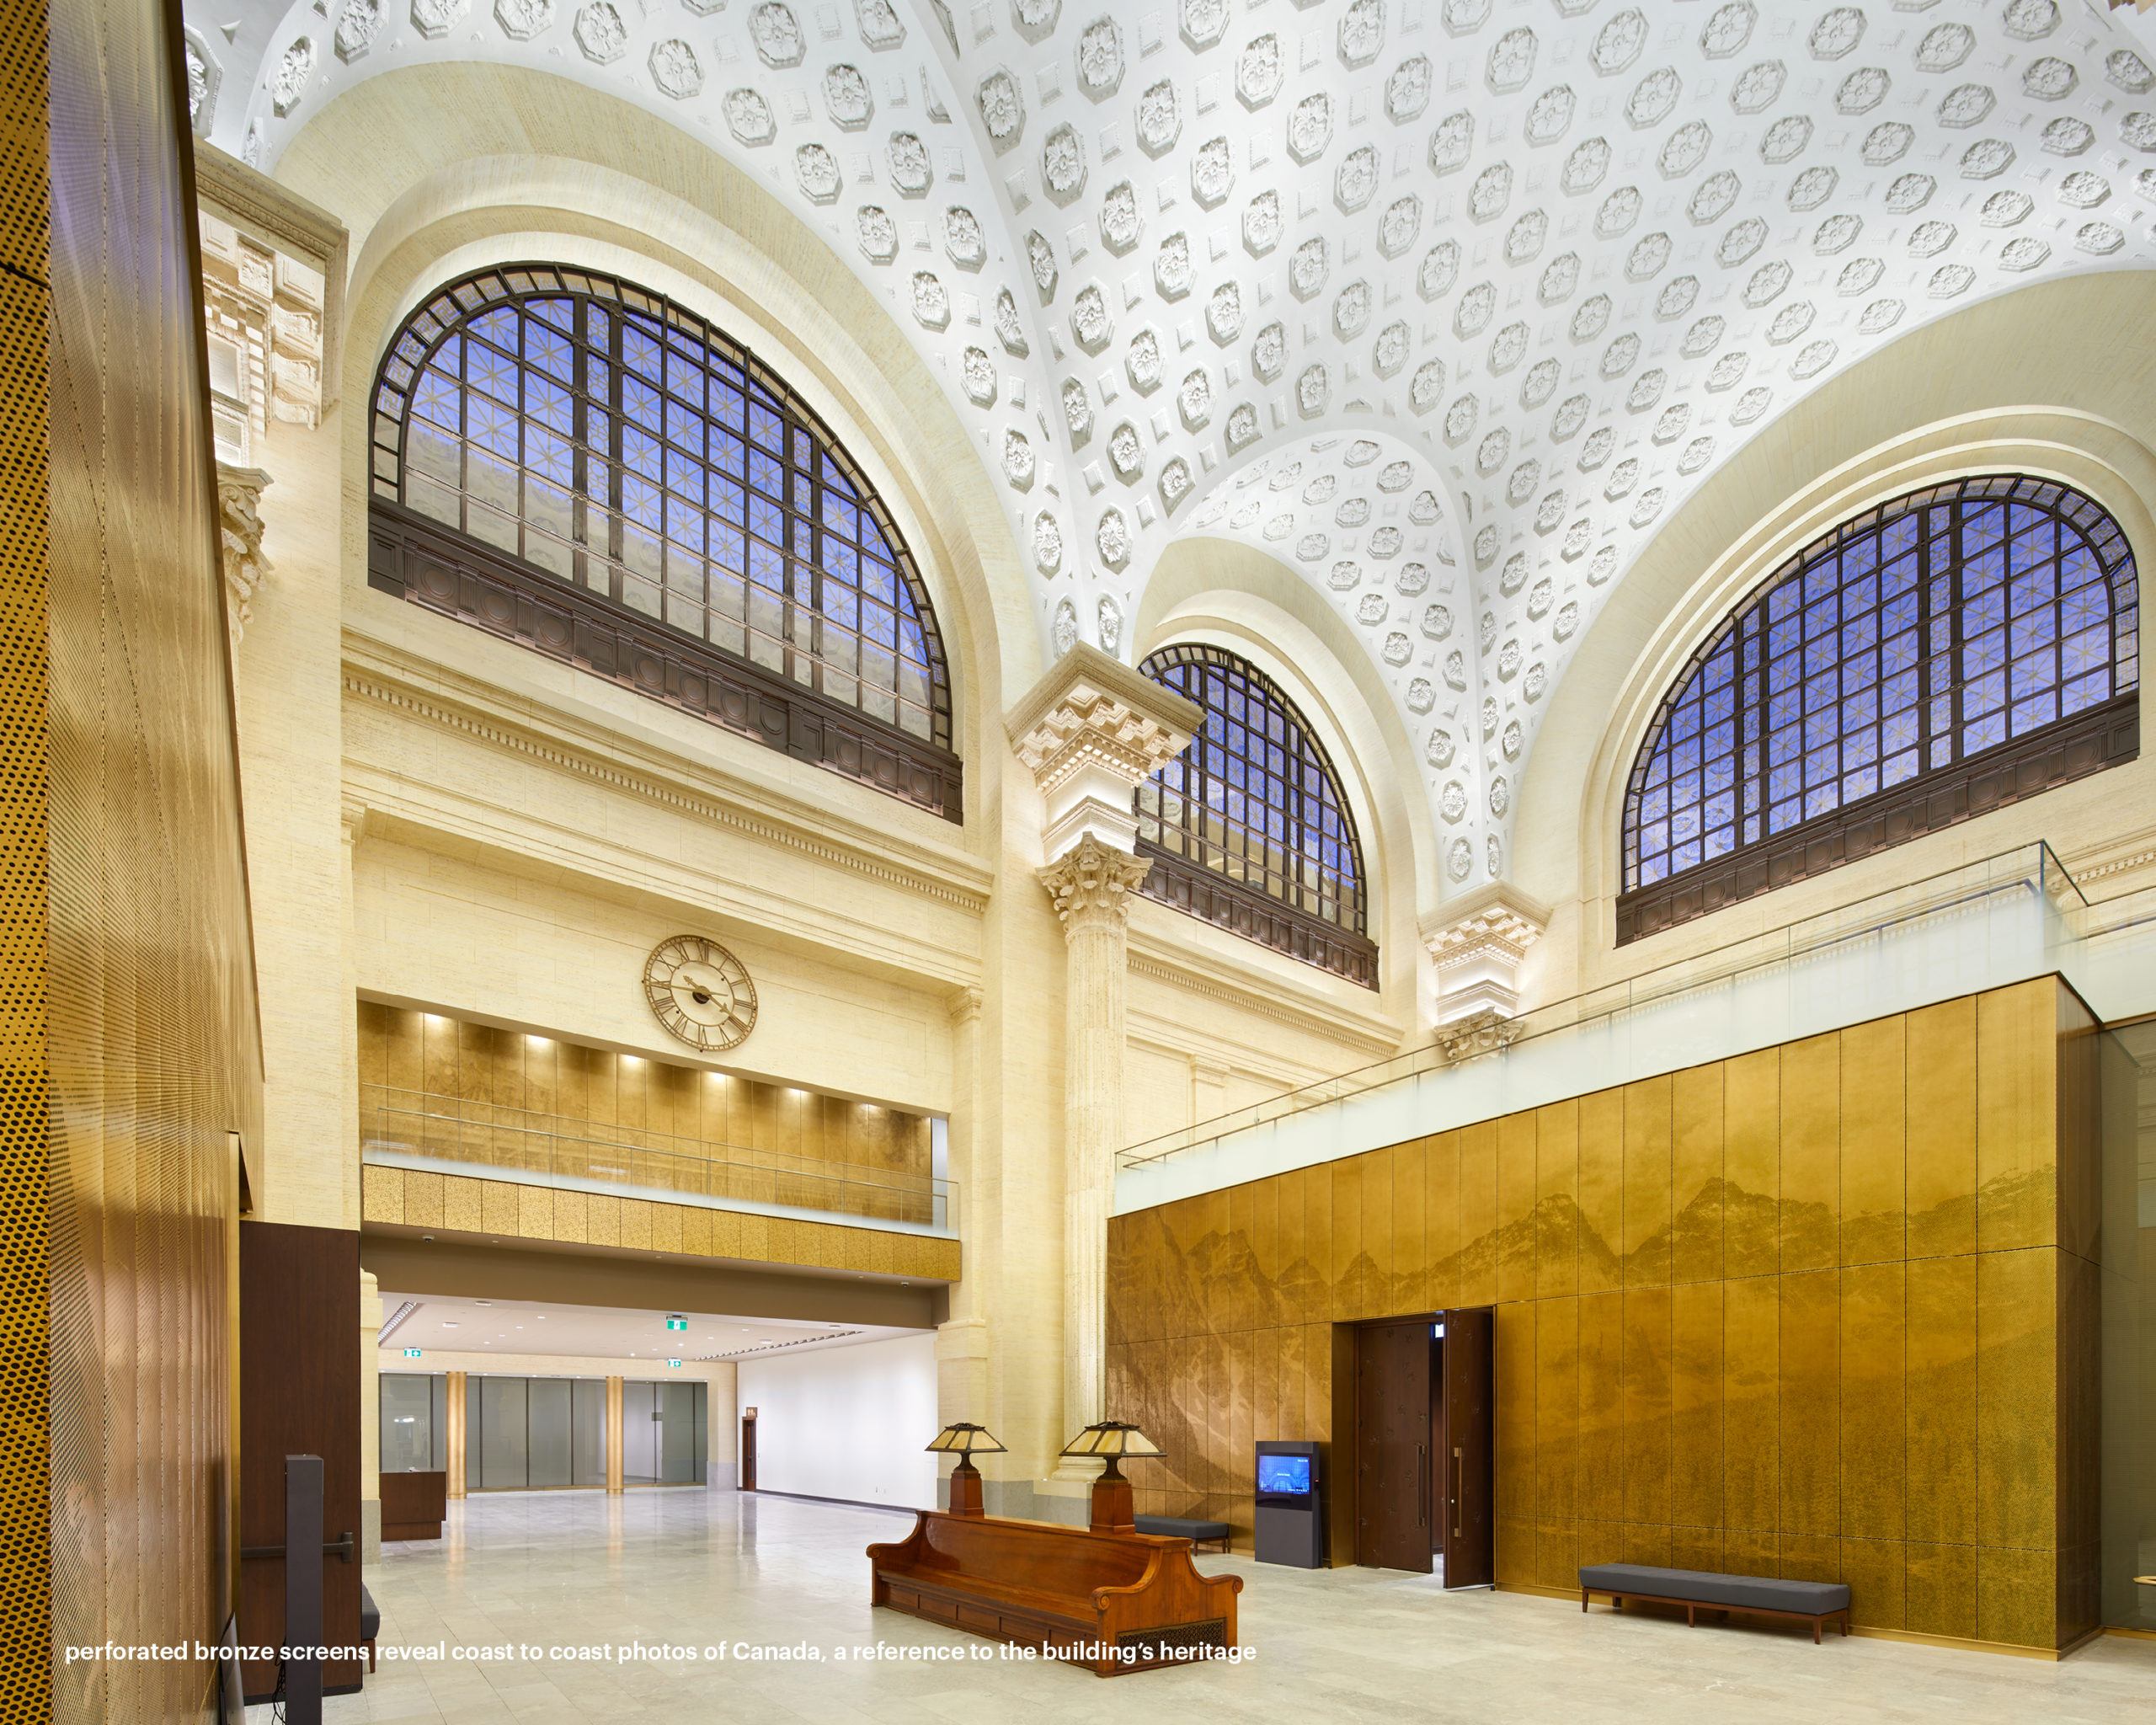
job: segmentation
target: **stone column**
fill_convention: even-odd
[[[1103,1417],[1106,1222],[1112,1201],[1115,1155],[1122,1146],[1128,898],[1150,867],[1136,852],[1135,788],[1182,750],[1203,720],[1201,708],[1095,649],[1075,646],[1014,709],[1006,724],[1014,747],[1044,799],[1044,866],[1038,873],[1062,923],[1066,940],[1065,1260],[1063,1423],[1066,1437]]]
[[[1128,896],[1149,873],[1149,862],[1102,843],[1089,833],[1069,852],[1038,873],[1063,923],[1066,943],[1065,1117],[1065,1423],[1072,1434],[1100,1418],[1105,1357],[1105,1264],[1107,1221],[1112,1203],[1115,1152],[1123,1146],[1122,1115],[1125,1039]]]

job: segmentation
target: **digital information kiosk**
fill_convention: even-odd
[[[1267,1440],[1256,1444],[1255,1554],[1258,1561],[1301,1567],[1327,1567],[1324,1508],[1324,1446],[1321,1443]]]

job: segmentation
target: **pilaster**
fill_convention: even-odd
[[[1012,745],[1044,800],[1044,863],[1037,873],[1062,923],[1066,942],[1065,1114],[1065,1274],[1062,1428],[1067,1435],[1101,1418],[1105,1367],[1106,1224],[1113,1192],[1115,1154],[1123,1144],[1128,895],[1143,882],[1150,865],[1137,856],[1136,788],[1182,750],[1203,720],[1202,709],[1094,649],[1076,645],[1013,709],[1006,723]]]

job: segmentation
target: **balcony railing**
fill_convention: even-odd
[[[1576,1045],[1583,1033],[1640,1029],[1653,1038],[1681,1026],[1696,1036],[1701,1022],[1736,1006],[1736,990],[1780,974],[1790,997],[1809,1001],[1875,977],[1863,968],[1905,938],[1951,928],[1950,947],[1965,948],[1967,962],[1939,997],[1995,985],[1987,970],[2031,974],[2030,963],[2156,918],[2156,889],[2093,907],[2049,846],[2040,841],[1887,889],[1829,912],[1764,932],[1533,1010],[1506,1023],[1499,1044],[1509,1061]],[[1337,1103],[1353,1108],[1413,1081],[1449,1085],[1453,1076],[1435,1076],[1463,1062],[1433,1044],[1129,1146],[1117,1158],[1123,1172],[1161,1168],[1199,1151],[1247,1144],[1252,1135]],[[1479,1073],[1478,1091],[1503,1085]],[[1893,1008],[1865,1002],[1863,1016]],[[1916,961],[1943,971],[1935,953]]]
[[[504,1173],[522,1182],[643,1195],[679,1196],[758,1211],[808,1212],[947,1231],[958,1229],[958,1188],[947,1180],[638,1130],[593,1128],[559,1117],[376,1085],[363,1085],[360,1118],[362,1162],[380,1165]]]

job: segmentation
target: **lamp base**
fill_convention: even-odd
[[[954,1515],[978,1518],[985,1517],[983,1501],[983,1477],[978,1469],[963,1459],[950,1477],[948,1513]]]
[[[1129,1534],[1135,1532],[1132,1484],[1111,1466],[1109,1471],[1094,1483],[1091,1488],[1090,1530],[1100,1532]]]

